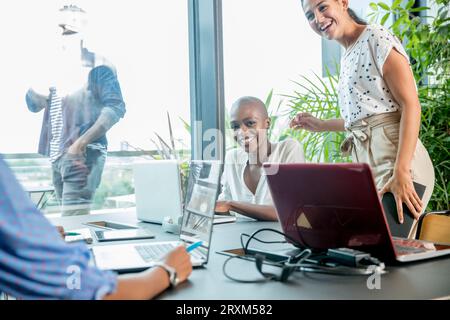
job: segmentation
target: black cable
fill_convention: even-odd
[[[367,268],[358,268],[343,266],[337,266],[331,267],[323,265],[309,264],[302,263],[297,265],[298,266],[293,266],[299,271],[304,272],[319,273],[337,275],[344,275],[349,276],[362,275],[366,276],[375,273]],[[385,273],[383,268],[379,266],[380,270],[380,274]]]
[[[244,253],[247,254],[248,248],[250,242],[257,234],[265,231],[269,231],[274,232],[278,234],[282,235],[286,238],[292,241],[293,243],[299,245],[297,246],[301,246],[296,240],[284,233],[278,230],[269,228],[262,228],[264,229],[260,229],[252,233],[252,234],[247,241],[246,245],[244,247],[243,245]],[[242,237],[241,238],[242,240]]]
[[[262,271],[262,265],[265,264],[283,268],[283,274],[287,267],[290,275],[293,271],[324,273],[338,275],[366,275],[374,273],[367,268],[366,269],[358,268],[351,268],[344,266],[332,266],[322,265],[316,261],[308,259],[312,254],[311,249],[303,249],[300,253],[295,256],[290,257],[286,263],[280,263],[264,260],[264,256],[258,256],[250,258],[243,256],[234,256],[230,257],[224,262],[222,270],[225,276],[230,280],[242,283],[259,283],[274,280],[280,281],[280,278],[274,274],[265,272]],[[231,276],[226,272],[226,267],[230,260],[238,258],[247,261],[255,261],[258,272],[265,278],[252,280],[238,279]],[[283,236],[290,241],[300,247],[303,247],[296,240],[284,233],[278,230],[269,228],[264,228],[256,231],[249,235],[243,232],[240,236],[241,245],[244,251],[244,255],[248,253],[248,248],[250,243],[253,239],[259,242],[268,244],[277,243],[287,243],[287,241],[270,241],[262,240],[256,237],[257,234],[266,231],[274,232]],[[384,264],[377,266],[382,273],[384,273]],[[248,237],[247,241],[245,245],[243,239],[244,236]],[[379,262],[376,258],[369,262]]]
[[[236,256],[231,256],[224,262],[222,270],[224,275],[229,279],[240,283],[258,283],[267,282],[273,280],[270,278],[266,278],[266,277],[259,279],[250,280],[242,279],[238,279],[231,276],[226,272],[226,266],[229,262],[230,261],[234,259],[240,259],[248,261],[255,261],[252,259]]]
[[[267,244],[278,244],[276,243],[283,244],[288,242],[286,240],[274,241],[267,241],[259,239],[260,238],[253,237],[253,239],[259,242]],[[242,248],[244,248],[243,237],[246,236],[246,237],[250,237],[250,235],[246,233],[241,233],[240,238],[240,240]]]
[[[316,273],[336,275],[355,276],[361,275],[366,276],[371,274],[374,272],[367,269],[356,268],[352,268],[344,266],[331,267],[323,265],[319,265],[311,263],[298,262],[294,264],[287,263],[283,264],[287,267],[291,267],[294,271],[298,271],[308,273]],[[226,267],[229,262],[234,259],[238,259],[255,262],[254,258],[243,257],[239,256],[231,256],[224,262],[222,270],[224,275],[229,279],[241,283],[261,283],[270,281],[277,280],[275,275],[267,273],[262,273],[258,270],[265,278],[249,280],[235,278],[227,274]],[[283,267],[282,265],[266,261],[263,263],[273,266],[279,267]],[[308,260],[306,256],[302,258],[302,261]],[[384,273],[383,267],[380,273]]]
[[[309,249],[304,249],[298,254],[289,258],[288,262],[285,263],[285,266],[291,266],[291,262],[296,262],[294,263],[299,264],[301,263],[312,255],[312,251]]]
[[[276,275],[272,273],[264,272],[262,269],[262,265],[265,264],[282,268],[285,269],[285,264],[276,263],[264,260],[264,256],[258,256],[250,258],[248,257],[234,256],[230,257],[224,262],[222,270],[224,275],[230,280],[242,283],[259,283],[274,280],[280,281],[281,277]],[[226,272],[226,267],[230,261],[237,258],[248,261],[255,261],[258,272],[265,278],[250,280],[234,278]],[[247,254],[249,244],[251,240],[255,240],[259,242],[268,244],[279,243],[287,243],[287,240],[277,241],[268,241],[260,239],[256,237],[257,234],[266,231],[274,232],[284,236],[292,241],[296,243],[295,239],[275,229],[268,228],[264,228],[256,231],[251,235],[244,233],[240,234],[241,245],[244,250],[244,254]],[[311,250],[305,249],[295,256],[291,257],[288,261],[295,261],[299,262],[303,261],[308,258],[311,254]],[[243,238],[244,236],[248,237],[247,243],[244,246]],[[295,267],[290,268],[291,272],[289,274],[295,270]]]
[[[332,265],[332,266],[322,263],[328,258],[326,257],[319,261],[308,259],[310,255],[303,258],[294,264],[289,262],[285,263],[286,266],[297,269],[297,271],[323,273],[327,274],[344,275],[352,276],[355,275],[368,275],[372,274],[376,270],[370,270],[369,266],[370,267],[375,267],[378,271],[381,274],[385,273],[385,265],[375,258],[368,260],[374,264],[367,264],[363,265],[367,268],[357,267],[351,267],[343,265]]]

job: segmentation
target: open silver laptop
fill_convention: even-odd
[[[193,266],[198,267],[207,263],[209,255],[210,244],[213,226],[213,221],[215,205],[218,194],[219,181],[221,170],[221,163],[218,161],[192,161],[190,165],[190,170],[186,195],[186,203],[184,211],[179,241],[151,242],[144,242],[114,245],[96,246],[92,248],[94,259],[96,264],[100,269],[124,272],[139,271],[152,266],[154,262],[159,260],[169,251],[175,247],[183,243],[187,246],[196,242],[202,241],[202,245],[198,247],[191,252],[191,259]]]
[[[183,212],[182,203],[181,178],[178,161],[174,160],[153,160],[145,162],[133,164],[133,169],[136,203],[136,213],[138,219],[147,222],[162,224],[164,218],[167,216],[174,218],[181,216]]]
[[[175,160],[153,160],[148,162],[137,163],[133,165],[133,169],[136,203],[136,213],[139,220],[152,223],[162,224],[164,218],[169,216],[175,220],[183,214],[183,201],[181,176],[179,163]],[[220,215],[216,214],[214,217],[214,224],[230,223],[236,221],[236,217],[232,215]]]

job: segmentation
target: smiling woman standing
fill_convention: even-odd
[[[365,162],[371,166],[380,195],[391,191],[396,199],[399,222],[403,222],[402,202],[406,204],[416,220],[424,210],[433,192],[434,182],[434,168],[428,153],[418,138],[421,115],[421,108],[412,71],[409,64],[409,58],[399,40],[383,27],[378,25],[369,25],[358,17],[349,7],[349,0],[302,0],[303,9],[311,27],[317,34],[330,40],[335,40],[346,49],[341,60],[338,97],[342,119],[320,120],[307,113],[299,113],[291,122],[291,128],[300,128],[315,132],[328,131],[347,131],[347,137],[341,148],[344,153],[351,154],[354,162]],[[427,186],[422,201],[415,191],[413,181]]]

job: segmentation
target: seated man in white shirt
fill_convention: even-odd
[[[235,212],[255,219],[273,221],[278,220],[276,210],[273,204],[265,175],[262,174],[262,166],[263,162],[278,163],[299,163],[305,161],[301,144],[295,140],[289,139],[276,143],[269,142],[268,133],[271,122],[265,105],[260,99],[253,97],[242,97],[234,103],[230,112],[230,124],[239,147],[228,151],[225,159],[224,172],[222,178],[222,190],[216,205],[216,213],[222,213]]]

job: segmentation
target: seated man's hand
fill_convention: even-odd
[[[63,227],[61,226],[56,226],[57,229],[63,239],[65,239],[65,231]]]
[[[176,269],[178,281],[181,283],[185,281],[190,275],[192,271],[192,265],[190,256],[187,252],[185,246],[178,246],[167,254],[164,259],[164,263]]]
[[[216,202],[215,213],[218,214],[229,214],[229,212],[231,209],[231,203],[228,201],[218,201]]]

